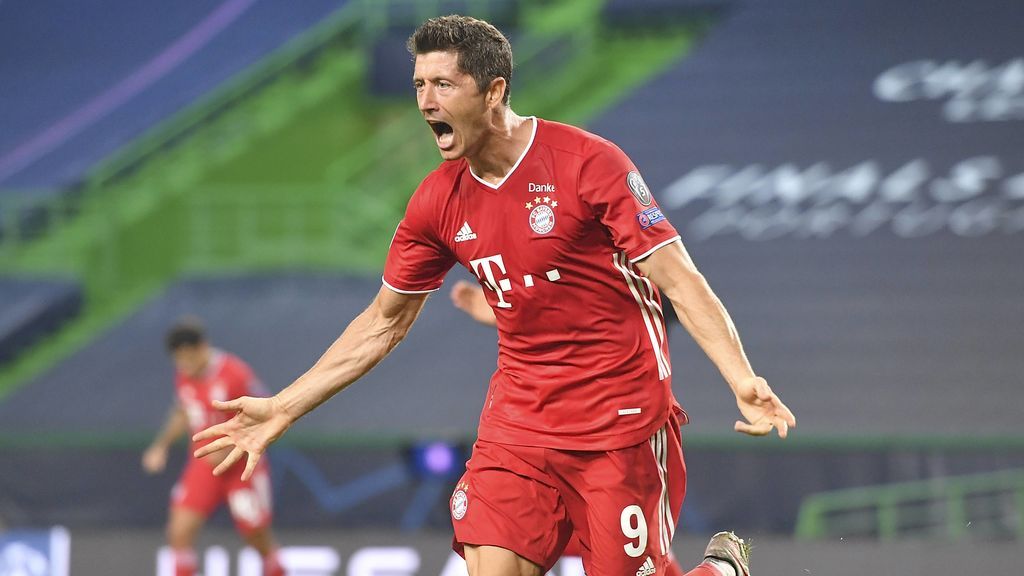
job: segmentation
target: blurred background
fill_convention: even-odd
[[[512,105],[517,112],[580,125],[615,142],[631,156],[739,327],[751,360],[797,414],[799,426],[789,440],[746,438],[731,432],[736,409],[720,376],[679,326],[671,330],[675,393],[692,418],[683,433],[689,471],[687,498],[675,546],[683,566],[696,564],[710,533],[729,528],[754,539],[756,574],[800,575],[1018,573],[1024,527],[1024,150],[1024,3],[1013,0],[225,0],[162,2],[151,0],[0,0],[0,575],[157,574],[168,493],[185,458],[184,443],[162,476],[145,476],[139,462],[173,399],[172,369],[161,338],[174,319],[189,312],[205,317],[213,343],[245,358],[273,391],[304,371],[376,293],[388,241],[417,182],[440,161],[431,136],[416,110],[405,40],[419,22],[436,14],[463,13],[487,19],[509,35],[517,56]],[[278,533],[296,574],[460,574],[450,557],[448,498],[466,455],[496,356],[496,335],[451,307],[445,286],[431,301],[407,340],[363,381],[303,419],[271,452]],[[206,532],[200,552],[206,576],[253,575],[252,561],[221,512]]]

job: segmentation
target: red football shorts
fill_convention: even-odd
[[[272,517],[272,501],[269,470],[265,460],[261,460],[249,481],[242,481],[241,476],[245,466],[244,458],[219,476],[213,476],[213,467],[202,459],[190,458],[189,462],[171,493],[171,507],[183,507],[196,511],[208,517],[223,503],[227,502],[232,517],[239,531],[244,534],[270,525]]]
[[[647,441],[634,446],[606,452],[571,451],[501,444],[477,440],[465,473],[455,488],[450,504],[455,534],[453,549],[464,556],[464,545],[490,545],[508,549],[549,571],[563,553],[574,532],[579,539],[579,550],[588,576],[662,575],[669,558],[671,541],[685,492],[685,469],[676,414]]]

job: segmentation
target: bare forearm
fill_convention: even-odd
[[[745,353],[737,330],[727,310],[703,277],[698,275],[671,294],[667,294],[683,325],[716,366],[730,386],[735,390],[736,384],[755,375]]]
[[[170,410],[163,426],[157,436],[153,441],[152,446],[166,448],[170,446],[180,437],[188,431],[188,421],[185,413],[180,406],[175,405]]]
[[[396,306],[388,304],[389,296],[382,300],[379,296],[365,311],[352,321],[342,334],[310,369],[293,383],[276,395],[276,400],[293,421],[312,410],[366,374],[403,340],[422,306],[422,300],[412,306]]]
[[[277,397],[286,411],[295,420],[321,404],[365,374],[384,358],[398,342],[376,331],[365,313],[357,317],[344,333],[339,337],[312,367],[292,384],[280,392]]]
[[[645,259],[637,262],[637,267],[655,283],[672,304],[683,325],[717,367],[736,396],[737,405],[745,420],[735,422],[734,429],[739,432],[757,436],[767,435],[774,426],[781,437],[786,438],[790,426],[796,426],[796,418],[772,390],[764,379],[755,374],[746,356],[738,333],[729,314],[691,259],[681,242],[677,240],[656,250]]]
[[[682,324],[717,367],[735,393],[740,382],[755,376],[743,349],[737,330],[724,306],[714,293],[706,280],[696,267],[681,242],[677,241],[662,247],[637,264],[641,271],[651,279],[671,302]]]

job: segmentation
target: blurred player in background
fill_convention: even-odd
[[[216,477],[212,471],[228,454],[220,450],[199,459],[191,454],[207,442],[192,442],[187,464],[172,492],[167,529],[168,543],[173,553],[176,576],[194,576],[197,564],[194,543],[207,518],[222,504],[226,502],[239,532],[246,542],[262,555],[265,576],[283,576],[284,572],[278,561],[275,542],[270,528],[272,513],[270,477],[267,463],[261,463],[248,480],[240,480],[245,466],[241,462],[227,475]],[[142,464],[147,473],[156,474],[165,469],[169,447],[190,429],[193,433],[225,420],[231,416],[212,407],[212,401],[223,401],[245,396],[263,396],[262,387],[250,367],[238,357],[213,347],[208,343],[201,323],[195,319],[187,319],[178,323],[167,333],[165,341],[176,368],[175,383],[177,398],[161,431],[143,455]]]
[[[255,470],[266,448],[301,417],[367,373],[406,336],[430,293],[439,289],[448,271],[458,262],[477,277],[496,316],[500,357],[483,408],[472,456],[450,500],[455,550],[465,556],[470,576],[541,576],[558,560],[572,535],[578,535],[587,576],[652,576],[664,574],[686,484],[679,428],[687,417],[674,398],[660,294],[667,296],[685,327],[721,372],[743,417],[733,428],[744,434],[786,436],[796,418],[749,364],[730,316],[695,266],[630,159],[611,142],[577,128],[514,113],[509,106],[513,56],[507,39],[489,23],[459,15],[429,19],[410,38],[417,103],[445,162],[425,178],[411,198],[391,244],[379,293],[310,370],[272,398],[244,398],[215,405],[237,415],[194,436],[212,443],[196,452],[200,456],[230,447],[232,452],[216,470],[222,473],[246,457],[245,478]],[[711,539],[702,562],[688,576],[749,576],[748,547],[734,534],[722,531]]]

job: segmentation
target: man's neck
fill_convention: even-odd
[[[531,119],[517,115],[506,107],[504,114],[496,118],[478,153],[467,158],[471,169],[477,177],[491,184],[498,184],[505,178],[522,155],[529,144],[533,130]]]

